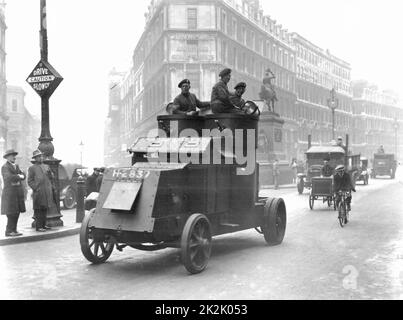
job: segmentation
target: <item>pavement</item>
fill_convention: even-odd
[[[31,227],[33,220],[33,215],[32,202],[27,200],[26,205],[27,212],[21,214],[18,223],[18,231],[22,233],[24,236],[16,237],[6,237],[5,232],[7,221],[6,216],[2,215],[0,217],[0,246],[10,245],[14,244],[37,241],[53,239],[78,234],[81,226],[81,224],[76,222],[76,209],[68,210],[62,210],[61,213],[63,217],[61,218],[64,224],[64,227],[56,227],[44,233],[40,233]]]

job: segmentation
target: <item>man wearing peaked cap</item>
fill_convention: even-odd
[[[23,235],[17,231],[17,225],[20,214],[26,212],[26,209],[24,199],[24,191],[22,181],[26,178],[24,173],[20,170],[19,166],[15,163],[18,153],[14,150],[8,150],[2,157],[8,161],[2,166],[1,170],[4,183],[4,187],[1,199],[1,214],[7,216],[7,224],[5,234],[6,237],[17,237]]]
[[[218,83],[214,85],[212,89],[211,98],[211,106],[213,113],[240,113],[241,111],[232,103],[231,99],[231,94],[228,88],[228,84],[231,78],[231,74],[232,70],[227,68],[219,72],[220,79]]]
[[[202,102],[197,98],[195,94],[190,93],[190,89],[191,87],[189,79],[184,79],[177,85],[181,90],[181,94],[176,97],[173,103],[173,114],[178,114],[195,115],[198,113],[197,108],[201,109],[205,109],[210,107],[210,103],[206,102]]]
[[[242,82],[240,82],[234,87],[235,91],[235,93],[231,95],[230,99],[232,103],[240,109],[241,109],[244,107],[245,103],[244,99],[242,97],[246,90],[246,83]]]

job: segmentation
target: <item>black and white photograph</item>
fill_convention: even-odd
[[[403,1],[395,0],[0,0],[0,206],[0,300],[56,300],[60,301],[101,300],[158,302],[146,311],[155,319],[231,316],[248,318],[253,312],[247,301],[403,300],[403,45],[401,40]]]

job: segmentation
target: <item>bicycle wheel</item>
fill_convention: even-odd
[[[343,228],[346,222],[346,210],[345,205],[344,203],[340,203],[339,206],[339,215],[338,217],[340,225]]]

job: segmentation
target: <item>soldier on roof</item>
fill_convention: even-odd
[[[197,98],[195,94],[190,93],[190,89],[191,87],[189,79],[184,79],[177,85],[181,90],[181,94],[176,97],[173,103],[173,114],[178,114],[195,115],[198,113],[197,109],[206,109],[210,107],[210,102],[202,102]]]

